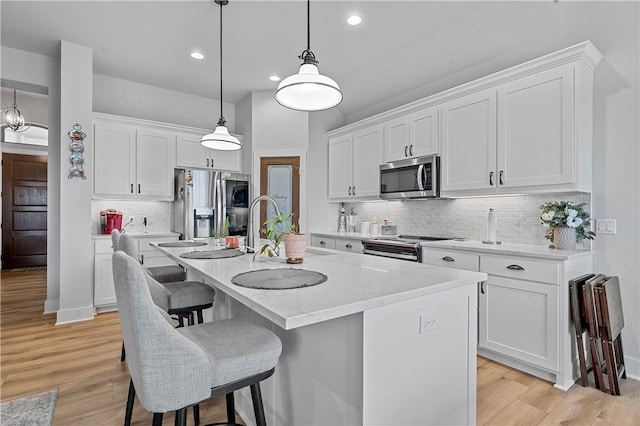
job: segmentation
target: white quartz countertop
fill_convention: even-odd
[[[288,330],[361,312],[394,303],[475,283],[487,279],[487,274],[432,266],[418,263],[311,247],[307,247],[304,263],[297,265],[287,265],[283,257],[270,259],[259,255],[254,262],[252,254],[223,259],[191,259],[179,258],[180,254],[191,251],[212,250],[214,246],[202,246],[190,248],[163,248],[151,243],[157,249],[204,277],[215,287],[284,329]],[[326,274],[329,280],[316,286],[285,290],[266,290],[245,288],[232,284],[231,279],[237,274],[253,270],[291,267],[315,271]]]
[[[442,241],[425,242],[421,245],[426,248],[443,249],[450,249],[470,251],[480,253],[521,256],[543,259],[562,260],[567,260],[584,256],[590,256],[596,253],[594,250],[563,250],[551,249],[545,246],[538,246],[512,243],[492,244],[485,244],[480,241],[470,241],[446,240]]]
[[[150,232],[146,233],[142,232],[126,232],[126,234],[134,238],[160,238],[179,237],[180,235],[179,233],[168,231],[164,232]],[[92,234],[92,239],[110,239],[112,235],[108,234]]]

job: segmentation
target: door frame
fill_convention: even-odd
[[[308,234],[307,223],[308,223],[307,216],[307,151],[303,149],[265,149],[263,150],[254,150],[252,158],[252,167],[251,186],[250,191],[252,200],[259,195],[261,185],[260,170],[261,165],[260,158],[265,157],[300,157],[300,176],[299,221],[299,232]],[[253,221],[253,229],[259,229],[259,214],[254,213],[254,217],[248,219]]]

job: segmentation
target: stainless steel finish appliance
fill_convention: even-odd
[[[191,169],[176,169],[174,174],[175,186],[174,202],[172,208],[172,231],[181,233],[181,239],[189,239],[215,236],[222,233],[225,219],[229,219],[229,235],[247,236],[249,193],[249,175],[217,171]]]
[[[428,241],[448,240],[453,238],[441,237],[417,236],[402,235],[391,238],[377,238],[363,239],[362,243],[364,247],[363,253],[367,254],[400,259],[418,262],[422,262],[422,257],[421,242]]]
[[[396,161],[384,164],[380,166],[380,198],[385,199],[430,198],[440,197],[440,159],[437,155],[420,157]]]

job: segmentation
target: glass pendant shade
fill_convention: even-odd
[[[202,137],[201,144],[205,147],[210,149],[228,151],[239,150],[242,148],[241,143],[237,138],[230,134],[226,126],[218,124],[213,133],[208,134]]]
[[[337,83],[332,79],[319,73],[318,67],[314,64],[310,63],[303,63],[300,68],[298,73],[288,77],[281,81],[276,92],[276,101],[287,108],[304,111],[317,111],[329,109],[337,105],[342,101],[343,95]]]
[[[10,129],[14,132],[23,132],[31,127],[28,117],[24,114],[17,108],[16,99],[16,92],[14,89],[14,101],[12,107],[9,107],[2,110],[2,120],[7,126]]]

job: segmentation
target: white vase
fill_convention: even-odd
[[[556,249],[567,250],[574,250],[576,246],[576,229],[568,226],[555,226],[553,232],[553,243]]]

